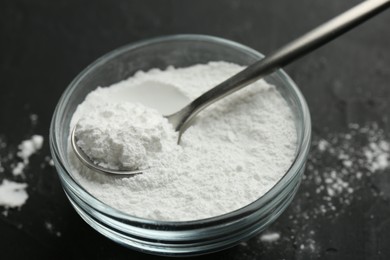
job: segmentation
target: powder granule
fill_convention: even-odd
[[[260,241],[270,243],[275,242],[279,240],[281,236],[280,237],[280,233],[276,232],[269,232],[262,234],[260,237]]]
[[[150,219],[170,221],[183,221],[207,218],[227,213],[240,208],[256,200],[273,187],[289,168],[295,156],[297,137],[293,114],[287,103],[273,85],[260,80],[214,104],[201,113],[182,137],[181,145],[177,145],[175,140],[171,142],[163,140],[162,151],[154,159],[150,154],[145,157],[153,162],[153,166],[142,174],[127,178],[118,178],[93,172],[80,163],[69,147],[69,155],[73,174],[80,184],[96,198],[113,207],[134,216]],[[146,72],[138,72],[133,77],[106,88],[98,88],[90,93],[74,113],[70,126],[71,130],[81,118],[88,115],[103,103],[123,103],[139,85],[146,87],[150,85],[175,88],[191,100],[244,68],[240,66],[224,62],[211,62],[211,63],[176,69],[171,67],[164,71],[156,69]]]
[[[22,159],[22,162],[18,162],[14,168],[13,168],[12,172],[14,176],[21,175],[23,172],[25,168],[29,163],[29,158],[39,150],[41,149],[43,144],[44,138],[40,135],[33,135],[31,138],[23,141],[21,143],[18,147],[19,149],[17,156]]]
[[[28,162],[28,158],[38,150],[42,148],[43,142],[43,137],[39,135],[34,135],[30,138],[32,139],[24,140],[19,146],[19,152],[16,154],[21,158],[22,158],[24,162]]]
[[[27,184],[25,183],[19,183],[7,180],[4,179],[0,185],[0,206],[10,207],[10,208],[22,206],[28,198],[28,195],[25,189],[27,188]]]

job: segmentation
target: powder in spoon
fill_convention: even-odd
[[[164,70],[154,69],[147,72],[138,72],[131,78],[104,88],[98,88],[90,93],[75,112],[70,125],[71,130],[78,121],[83,126],[82,131],[86,134],[79,137],[81,146],[85,145],[83,149],[91,149],[100,162],[119,167],[127,163],[153,166],[141,175],[120,178],[96,173],[85,167],[75,156],[71,148],[68,149],[73,175],[80,184],[96,198],[113,207],[134,216],[151,219],[173,221],[182,221],[202,219],[227,213],[238,209],[256,200],[273,187],[289,168],[295,156],[297,139],[293,113],[285,100],[275,87],[261,80],[233,94],[214,104],[198,115],[197,119],[184,134],[180,145],[176,145],[176,134],[164,123],[155,120],[158,116],[153,112],[151,117],[147,116],[150,110],[140,105],[128,102],[136,89],[151,86],[164,88],[168,86],[177,90],[191,100],[244,68],[242,66],[224,62],[213,62],[184,68],[168,68]],[[103,123],[108,118],[115,119]],[[139,154],[132,154],[136,149]],[[87,136],[89,130],[92,134]],[[87,119],[92,115],[93,119]]]
[[[177,134],[167,120],[156,110],[145,106],[139,103],[134,103],[125,102],[121,103],[107,103],[96,106],[94,110],[86,116],[81,118],[78,122],[75,134],[78,140],[77,144],[97,165],[111,169],[147,169],[156,164],[155,159],[159,157],[163,151],[163,145],[175,144],[177,139]]]

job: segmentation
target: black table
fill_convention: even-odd
[[[1,0],[0,8],[0,139],[8,145],[0,149],[0,158],[16,153],[18,143],[34,134],[42,134],[45,138],[44,148],[31,158],[24,179],[15,179],[28,183],[29,201],[19,210],[8,210],[8,215],[0,214],[0,259],[151,259],[158,258],[121,247],[96,232],[80,219],[65,197],[54,168],[46,161],[49,155],[48,134],[51,117],[57,101],[69,82],[86,66],[101,55],[124,44],[156,36],[183,33],[193,33],[215,35],[243,43],[266,54],[277,47],[359,2],[334,0],[320,1],[307,0],[285,1],[233,0],[195,1],[133,1]],[[199,258],[204,259],[387,259],[390,255],[390,169],[386,168],[372,174],[362,171],[357,179],[354,174],[356,169],[365,167],[365,161],[356,162],[369,138],[376,138],[378,132],[383,140],[388,140],[390,102],[390,11],[387,11],[339,39],[286,68],[303,92],[310,108],[313,122],[313,147],[308,166],[300,191],[288,209],[266,232],[279,234],[280,238],[273,242],[263,241],[259,235],[236,247]],[[330,196],[335,208],[326,203],[328,195],[321,189],[320,178],[332,171],[332,167],[348,182],[353,191],[349,194],[344,186],[342,194]],[[336,155],[344,147],[355,156],[350,157],[353,165],[343,165],[344,161]],[[324,138],[337,150],[335,154],[318,146]],[[0,178],[13,178],[9,168],[16,158],[4,164],[5,169]],[[360,128],[369,128],[372,136],[351,128],[350,123],[358,123]],[[38,116],[38,121],[31,120],[32,113]],[[352,142],[348,135],[352,131]]]

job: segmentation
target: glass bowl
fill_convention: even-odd
[[[117,49],[103,56],[89,66],[72,81],[60,99],[53,116],[50,131],[50,146],[54,163],[66,195],[77,212],[91,227],[114,241],[127,247],[152,254],[182,256],[205,254],[231,247],[255,235],[268,227],[289,205],[298,189],[308,155],[311,133],[311,123],[308,107],[298,88],[285,72],[280,70],[265,78],[266,81],[276,86],[293,110],[297,131],[298,142],[295,160],[287,172],[267,193],[247,206],[226,214],[206,219],[174,222],[150,220],[129,215],[109,206],[95,198],[76,182],[72,175],[67,154],[70,121],[77,106],[85,99],[86,95],[98,86],[107,86],[132,76],[136,71],[154,68],[164,69],[170,65],[177,67],[185,67],[200,63],[206,63],[210,61],[225,61],[243,65],[249,65],[263,57],[260,53],[243,45],[227,40],[215,37],[200,35],[175,35],[138,42]]]

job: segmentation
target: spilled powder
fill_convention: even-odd
[[[337,252],[337,245],[328,244],[324,245],[317,241],[324,241],[324,233],[327,227],[322,227],[320,223],[331,224],[343,215],[349,214],[349,208],[354,204],[359,203],[363,196],[378,197],[384,195],[380,188],[373,188],[373,179],[384,174],[390,174],[390,144],[389,133],[374,123],[364,125],[351,124],[343,133],[332,133],[314,134],[310,153],[300,191],[286,212],[287,227],[282,230],[276,230],[274,225],[272,233],[280,233],[278,248],[294,248],[292,253],[303,259],[312,259]],[[260,240],[263,235],[259,235],[259,240],[265,247],[264,253],[271,252],[277,249],[270,243]],[[277,225],[283,227],[283,222]],[[258,253],[253,252],[252,256]]]
[[[0,206],[9,207],[19,207],[23,205],[26,201],[28,197],[28,195],[25,189],[27,188],[27,184],[25,183],[19,183],[11,181],[4,179],[0,185]]]
[[[42,148],[44,141],[43,135],[34,135],[22,141],[17,145],[7,142],[7,138],[4,134],[0,133],[0,221],[3,221],[16,229],[28,234],[30,231],[28,227],[29,218],[21,217],[27,213],[22,208],[30,202],[28,191],[28,187],[32,190],[40,189],[39,184],[36,184],[36,180],[44,176],[38,176],[39,172],[36,167],[30,168],[30,161],[34,160],[34,167],[38,162],[42,170],[48,166],[53,166],[53,162],[50,156],[39,155],[34,157]],[[42,228],[55,237],[61,237],[61,232],[50,222],[46,221]],[[38,114],[30,114],[29,117],[31,125],[26,134],[28,136],[34,129],[38,122]]]
[[[265,233],[260,236],[260,240],[263,242],[265,242],[270,243],[275,242],[280,239],[280,233],[276,232],[268,232],[266,233]]]
[[[44,225],[47,231],[51,234],[56,236],[57,237],[61,237],[62,233],[60,231],[56,230],[56,229],[52,222],[48,221],[46,221],[45,220]]]
[[[22,161],[17,163],[17,164],[13,169],[12,173],[14,174],[12,175],[18,175],[22,174],[24,169],[29,163],[29,159],[31,155],[32,155],[42,148],[43,142],[43,137],[39,135],[33,135],[30,139],[22,141],[22,143],[18,146],[19,150],[17,154],[17,155]]]
[[[355,192],[364,187],[362,180],[374,174],[387,169],[390,165],[390,144],[385,132],[375,124],[361,127],[355,124],[350,124],[348,133],[331,134],[318,139],[313,139],[313,149],[307,165],[307,174],[304,175],[304,182],[314,182],[316,196],[321,198],[320,202],[309,214],[315,217],[319,214],[330,214],[333,216],[340,214],[345,206],[348,206],[355,198]],[[321,172],[317,166],[318,164],[322,165]]]
[[[23,141],[18,145],[18,151],[16,155],[18,162],[15,162],[15,155],[10,152],[5,154],[0,157],[0,173],[6,171],[2,165],[9,164],[11,165],[10,169],[14,178],[17,178],[18,176],[22,177],[24,170],[28,166],[30,157],[41,149],[43,144],[43,137],[39,135],[33,135],[31,138]],[[2,178],[2,182],[0,185],[0,206],[7,208],[22,207],[29,197],[26,190],[28,184],[24,182],[20,182],[20,178],[18,181],[12,180],[6,178]],[[0,146],[4,151],[7,145],[4,141],[0,140]]]

